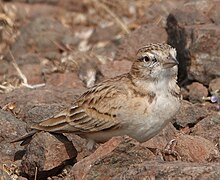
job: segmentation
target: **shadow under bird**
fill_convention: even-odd
[[[95,142],[102,143],[107,141],[114,136],[118,136],[127,135],[135,139],[140,142],[144,142],[155,136],[157,134],[168,124],[173,116],[178,112],[180,105],[180,90],[177,84],[177,69],[176,50],[169,45],[164,43],[156,43],[154,44],[149,44],[139,49],[130,71],[127,73],[104,81],[89,89],[77,99],[72,107],[66,109],[50,118],[43,121],[31,127],[33,130],[27,134],[13,141],[13,142],[22,141],[40,131],[44,131],[58,133],[74,133],[88,140],[87,149],[92,149],[95,143]]]

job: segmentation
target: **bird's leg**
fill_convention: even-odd
[[[88,139],[87,142],[86,146],[89,151],[94,151],[96,148],[95,144],[96,146],[96,144],[94,140],[92,139]]]

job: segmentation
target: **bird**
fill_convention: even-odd
[[[65,109],[59,113],[31,127],[33,130],[22,137],[12,142],[21,141],[28,137],[32,136],[39,131],[44,131],[54,133],[73,133],[87,139],[87,149],[93,149],[96,143],[103,143],[115,136],[128,136],[142,143],[149,140],[160,132],[172,119],[178,111],[180,107],[180,89],[177,83],[177,70],[178,62],[176,58],[176,49],[165,43],[150,43],[138,49],[136,56],[129,72],[103,81],[90,88],[75,101],[71,107]]]

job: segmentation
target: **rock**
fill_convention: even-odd
[[[167,19],[167,23],[168,43],[177,49],[177,57],[180,63],[179,66],[179,83],[184,84],[187,80],[187,79],[200,82],[206,85],[208,85],[211,80],[216,77],[220,76],[219,66],[220,68],[219,51],[220,45],[217,40],[219,36],[220,29],[218,24],[213,23],[207,14],[213,10],[211,9],[217,6],[218,2],[214,1],[203,1],[199,3],[195,1],[193,2],[187,3],[182,7],[171,12]]]
[[[209,19],[211,19],[214,24],[219,25],[220,25],[220,18],[219,14],[220,8],[220,2],[218,1],[214,1],[214,6],[212,6],[207,15],[208,15]],[[207,3],[209,2],[205,1],[203,1]]]
[[[134,164],[144,162],[142,161],[156,159],[152,152],[148,150],[148,149],[137,142],[127,137],[124,138],[120,137],[115,137],[110,140],[104,144],[99,147],[93,154],[79,162],[74,166],[69,175],[64,179],[72,179],[73,177],[76,179],[85,179],[89,178],[94,179],[94,178],[98,179],[109,178],[114,177],[116,173],[118,173],[124,170],[128,167]]]
[[[211,82],[209,84],[209,91],[212,92],[213,92],[220,89],[220,78],[218,78],[211,80]]]
[[[74,177],[75,179],[79,179],[83,178],[88,179],[102,179],[109,178],[113,179],[121,175],[125,175],[124,172],[133,172],[139,166],[149,164],[147,165],[151,165],[157,163],[155,155],[144,146],[129,138],[124,139],[120,138],[115,143],[115,137],[105,144],[100,146],[95,153],[77,163],[73,168],[70,173],[65,179],[70,179]],[[187,135],[181,135],[176,138],[177,144],[175,148],[176,152],[181,156],[183,161],[203,162],[207,161],[211,157],[219,153],[216,147],[209,141],[203,138],[195,136],[195,137]],[[165,162],[167,168],[173,163]],[[193,167],[193,163],[189,164],[188,163],[188,167]],[[161,172],[163,172],[163,168],[160,168]]]
[[[187,86],[187,88],[189,91],[189,101],[193,103],[199,102],[203,102],[203,100],[204,102],[203,97],[207,97],[208,95],[208,91],[206,87],[202,84],[197,82],[193,82],[192,84]]]
[[[0,68],[1,66],[0,71],[0,81],[4,80],[3,79],[3,77],[2,76],[7,73],[9,66],[9,64],[5,61],[1,60],[0,63]]]
[[[145,10],[143,17],[142,17],[136,20],[141,24],[148,24],[155,25],[155,24],[161,27],[165,27],[166,21],[166,19],[170,12],[174,9],[180,8],[183,7],[186,1],[186,0],[179,1],[177,0],[168,0],[170,1],[164,0],[166,1],[152,1],[152,4],[147,8]]]
[[[170,14],[167,19],[167,25],[166,29],[168,36],[168,41],[167,39],[168,44],[176,48],[177,54],[177,59],[179,63],[178,68],[178,81],[180,85],[184,85],[186,83],[184,82],[188,80],[187,66],[189,65],[190,57],[189,50],[185,47],[186,45],[186,35],[184,27],[178,25],[178,21],[175,18],[173,14]]]
[[[65,34],[69,34],[70,33],[67,28],[66,28],[58,21],[51,17],[47,16],[38,16],[34,19],[28,24],[21,28],[21,32],[16,41],[12,46],[11,50],[13,55],[17,58],[27,52],[31,53],[30,52],[38,54],[39,53],[43,54],[47,54],[49,52],[59,52],[60,48],[55,45],[56,44],[52,45],[53,42],[59,43],[63,39],[63,35]]]
[[[220,145],[219,147],[220,141],[220,134],[219,136],[220,128],[220,114],[218,113],[214,113],[210,115],[203,119],[194,126],[191,130],[191,134],[194,135],[200,136],[205,138],[209,140],[218,145],[218,146],[220,150]]]
[[[176,137],[177,131],[171,123],[169,123],[159,134],[147,141],[142,144],[144,146],[152,150],[163,150],[169,141],[170,141]]]
[[[104,144],[99,147],[94,153],[87,157],[76,163],[70,173],[65,179],[72,179],[73,177],[76,179],[84,179],[87,175],[90,170],[91,167],[97,159],[99,159],[111,153],[122,141],[122,137],[115,137],[113,138]]]
[[[93,153],[92,151],[88,150],[87,145],[87,140],[83,138],[82,138],[79,136],[72,133],[66,133],[64,134],[71,142],[72,140],[72,142],[74,146],[77,151],[77,158],[76,156],[77,162],[78,162],[85,158],[89,156]],[[100,145],[98,144],[96,144],[96,147]]]
[[[34,123],[35,119],[37,121],[39,121],[41,117],[42,119],[47,118],[60,110],[60,111],[65,107],[69,107],[76,99],[78,95],[84,92],[83,87],[82,89],[78,87],[80,89],[74,88],[76,89],[70,88],[66,88],[62,86],[57,87],[51,86],[46,86],[46,87],[34,89],[31,90],[26,88],[19,88],[7,94],[0,94],[0,106],[2,107],[8,104],[8,103],[15,102],[16,106],[15,107],[12,111],[16,114],[16,116],[29,124]],[[37,110],[38,108],[38,112],[33,112]],[[42,109],[42,113],[41,115],[41,111]],[[40,115],[38,114],[36,113],[40,113]],[[31,110],[34,109],[33,111]]]
[[[9,163],[17,165],[20,163],[14,163],[14,160],[22,156],[23,152],[22,153],[23,148],[17,143],[9,143],[13,140],[19,136],[25,134],[25,126],[26,126],[24,122],[20,121],[11,114],[11,113],[0,109],[0,127],[1,125],[0,132],[0,150],[1,148],[0,157],[0,163],[2,164]]]
[[[37,123],[39,123],[43,120],[47,119],[60,112],[65,108],[65,105],[61,104],[54,103],[52,104],[39,104],[29,105],[29,108],[26,108],[25,119],[24,121],[28,123],[26,124],[30,126]]]
[[[41,66],[41,58],[35,54],[33,53],[25,53],[27,54],[20,55],[16,61],[17,64],[21,71],[26,77],[29,84],[31,85],[44,83],[44,80],[42,75]],[[15,75],[14,76],[18,75],[18,73],[15,69],[14,66],[10,65],[9,67],[8,74],[10,74],[11,76]]]
[[[220,48],[219,44],[216,41],[220,32],[220,28],[219,27],[211,26],[211,27],[207,25],[204,27],[199,28],[193,32],[194,34],[195,42],[194,47],[191,48],[191,64],[189,68],[189,78],[192,80],[196,80],[203,83],[203,84],[208,85],[211,80],[216,77],[219,77],[220,75],[219,69],[220,65],[218,56],[219,58],[219,53],[218,49]],[[204,34],[203,35],[200,39],[200,34]]]
[[[189,100],[189,92],[187,88],[185,87],[181,87],[180,89],[180,93],[182,97],[183,100]]]
[[[176,131],[171,125],[169,125],[159,134],[153,138],[142,144],[146,147],[148,147],[152,151],[157,154],[157,159],[162,159],[166,161],[173,161],[177,159],[181,159],[181,161],[200,162],[206,162],[218,157],[220,157],[219,151],[217,147],[210,141],[202,137],[198,136],[193,136],[181,134]],[[171,140],[175,142],[171,143]]]
[[[26,151],[22,159],[21,166],[22,164],[21,170],[30,177],[34,176],[36,172],[36,168],[37,168],[37,172],[38,178],[44,178],[48,176],[51,176],[56,174],[63,169],[65,165],[73,165],[76,161],[75,159],[77,155],[77,152],[73,145],[71,141],[68,140],[65,136],[57,135],[55,137],[49,133],[42,132],[38,132],[40,133],[35,134],[32,139],[30,143],[25,147]]]
[[[182,161],[197,162],[208,162],[214,157],[220,157],[219,155],[220,155],[218,148],[210,141],[202,137],[198,136],[182,135],[180,135],[175,139],[177,143],[175,147],[175,150],[181,158]]]
[[[34,4],[36,5],[25,3],[28,1],[24,0],[17,0],[12,3],[3,3],[3,8],[6,9],[7,12],[11,12],[11,14],[10,14],[12,17],[15,16],[16,20],[19,21],[19,25],[23,25],[23,24],[27,23],[27,20],[32,19],[36,17],[39,17],[39,15],[44,16],[53,16],[57,15],[60,11],[61,10],[59,7],[48,5],[50,4]],[[25,12],[24,10],[25,8]]]
[[[27,0],[27,3],[44,3],[51,4],[55,4],[59,2],[59,0],[45,0],[47,1],[43,0]]]
[[[143,178],[150,179],[202,179],[218,179],[220,175],[220,168],[219,170],[220,163],[197,163],[175,162],[168,162],[166,163],[158,161],[146,161],[146,162],[139,164],[134,165],[119,173],[115,175],[113,179],[115,180],[120,179],[145,179]]]
[[[191,128],[192,127],[198,123],[198,122],[202,120],[206,117],[208,116],[209,112],[203,105],[199,104],[191,104],[190,102],[183,100],[182,100],[180,109],[179,111],[173,119],[174,126],[178,129],[184,128],[187,127]]]
[[[10,180],[8,179],[12,180],[16,179],[17,180],[27,180],[27,178],[21,177],[19,177],[19,172],[16,172],[17,169],[16,169],[14,165],[11,164],[11,166],[7,164],[3,163],[5,164],[1,164],[0,173],[1,180]]]
[[[100,69],[102,74],[105,76],[103,77],[110,78],[115,77],[122,74],[129,72],[132,64],[133,63],[127,60],[123,60],[119,61],[115,60],[116,61],[108,62],[105,64],[101,65]]]
[[[84,84],[83,83],[79,78],[76,73],[71,72],[68,72],[64,73],[53,73],[49,75],[45,75],[46,83],[49,85],[60,87],[67,89],[70,88],[75,88],[77,87],[78,89],[83,88]]]
[[[94,86],[97,80],[101,79],[102,74],[101,73],[99,67],[99,66],[101,63],[99,59],[91,52],[83,52],[77,51],[73,51],[71,52],[66,52],[62,54],[61,61],[64,67],[67,71],[77,72],[78,75],[80,80],[84,82],[87,88]]]
[[[114,39],[116,36],[121,30],[119,27],[120,26],[112,25],[111,26],[105,27],[101,28],[103,27],[97,27],[92,34],[89,40],[91,44],[92,43],[95,43],[103,41],[109,41],[114,40]]]
[[[123,39],[121,44],[119,45],[118,50],[115,57],[115,60],[126,60],[133,61],[136,57],[137,50],[141,47],[147,44],[152,43],[165,42],[167,39],[167,35],[165,29],[161,27],[154,25],[146,25],[144,26],[143,26],[130,33],[128,36]]]

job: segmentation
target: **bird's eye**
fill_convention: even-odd
[[[148,56],[142,56],[144,57],[140,57],[139,60],[144,62],[148,62],[150,60]]]

